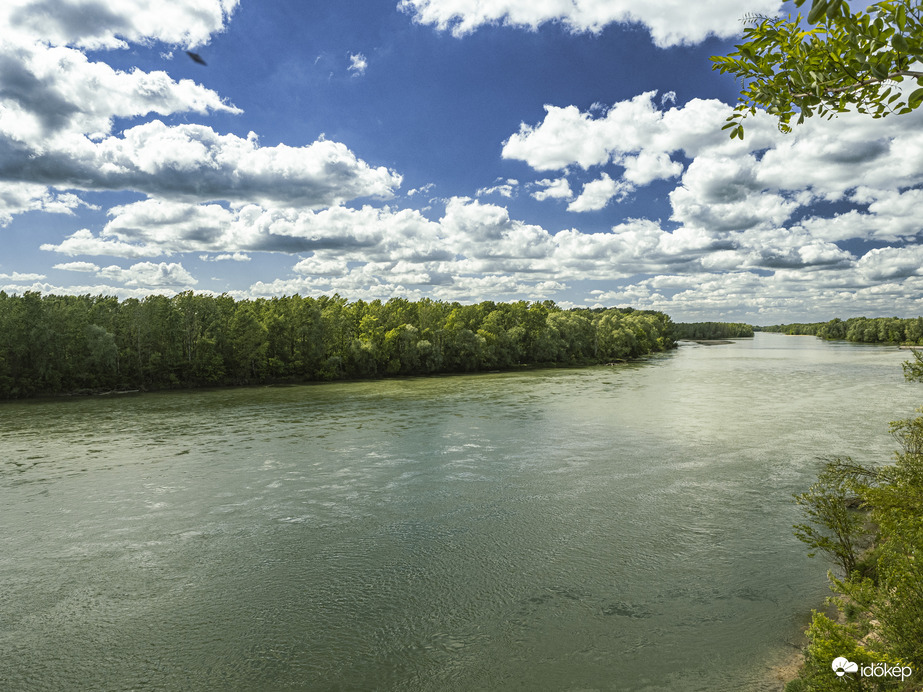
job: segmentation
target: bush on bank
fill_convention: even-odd
[[[839,617],[835,620],[816,612],[807,633],[809,642],[804,653],[804,665],[798,679],[788,684],[786,692],[841,690],[920,690],[923,683],[923,415],[892,423],[890,431],[899,445],[893,464],[875,468],[859,465],[846,458],[827,462],[815,486],[796,497],[809,523],[796,526],[796,535],[812,549],[829,555],[839,567],[840,575],[829,574]],[[830,665],[839,656],[857,664],[857,670],[838,677]],[[862,553],[856,547],[864,543],[870,546]]]

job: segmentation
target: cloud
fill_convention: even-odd
[[[178,0],[162,7],[145,0],[130,0],[116,5],[89,0],[11,0],[0,8],[0,159],[0,225],[5,225],[17,214],[37,210],[70,213],[82,203],[76,192],[133,190],[150,195],[193,201],[275,202],[315,209],[363,197],[389,198],[400,185],[402,176],[385,168],[369,166],[344,145],[322,139],[306,146],[260,146],[254,132],[244,138],[195,124],[169,125],[159,119],[131,126],[130,120],[183,113],[241,113],[215,92],[187,79],[175,80],[164,72],[122,71],[89,59],[83,50],[157,41],[186,46],[196,45],[224,27],[238,0]],[[113,133],[118,118],[129,121],[129,128]],[[355,69],[365,64],[362,54],[352,56]]]
[[[568,211],[580,212],[595,211],[602,209],[614,198],[623,199],[633,188],[629,184],[612,180],[605,172],[599,179],[585,184],[582,193],[567,206]]]
[[[195,285],[198,281],[179,263],[165,263],[139,262],[126,269],[113,264],[102,268],[93,263],[79,261],[53,265],[55,269],[92,274],[102,280],[111,281],[133,287],[152,289],[186,287]],[[46,278],[41,275],[27,275],[18,277],[21,280],[36,280]],[[0,279],[9,278],[0,274]]]
[[[93,273],[98,272],[100,268],[97,265],[90,262],[80,261],[74,261],[76,262],[61,263],[54,265],[53,268],[62,270],[89,273]]]
[[[532,186],[544,188],[531,193],[532,197],[539,201],[543,201],[547,199],[570,199],[574,196],[567,179],[562,177],[557,179],[545,179],[534,182]]]
[[[47,277],[42,274],[13,272],[12,274],[4,274],[0,273],[0,280],[7,280],[20,282],[21,281],[33,281],[45,279]]]
[[[435,187],[435,183],[428,183],[418,188],[415,188],[410,190],[406,193],[407,197],[412,197],[419,194],[427,194]]]
[[[266,207],[250,204],[228,207],[217,204],[200,205],[161,199],[150,199],[109,209],[110,220],[97,236],[83,228],[57,244],[44,244],[40,249],[72,255],[82,254],[138,257],[190,252],[230,253],[263,251],[295,253],[327,249],[340,251],[371,252],[375,250],[397,258],[447,256],[445,250],[439,246],[434,224],[415,211],[394,211],[366,206],[358,210],[334,207],[318,211],[287,207]]]
[[[682,165],[671,160],[671,155],[680,152],[690,159],[703,153],[724,154],[764,149],[779,138],[773,119],[762,114],[749,119],[746,143],[731,139],[719,129],[732,109],[718,100],[693,99],[683,106],[661,110],[655,101],[656,91],[647,91],[628,100],[615,103],[608,110],[592,109],[583,113],[575,106],[545,106],[546,116],[538,125],[520,124],[520,130],[503,143],[502,158],[524,161],[537,171],[564,170],[574,166],[586,169],[611,163],[625,166],[633,183],[646,184],[656,179],[671,179],[682,171]]]
[[[180,263],[163,263],[142,262],[133,265],[126,270],[114,264],[98,270],[97,275],[102,279],[114,281],[130,286],[141,287],[172,287],[170,288],[196,285],[197,281]]]
[[[512,198],[516,192],[516,188],[519,186],[519,181],[515,179],[508,179],[498,178],[493,186],[481,188],[476,192],[476,197],[481,197],[496,194],[508,198]]]
[[[158,119],[126,130],[121,137],[108,137],[96,143],[81,137],[63,143],[54,151],[38,152],[22,147],[0,145],[0,180],[25,181],[53,186],[89,190],[132,190],[182,200],[284,201],[289,204],[313,208],[328,206],[359,197],[391,197],[402,177],[382,167],[373,168],[359,159],[343,144],[325,140],[303,147],[278,146],[261,148],[254,133],[244,139],[232,134],[220,135],[207,126],[189,124],[169,127]]]
[[[776,225],[784,223],[800,205],[797,201],[784,196],[777,191],[766,189],[758,178],[759,164],[752,156],[743,156],[735,158],[702,156],[693,161],[683,177],[681,185],[673,190],[669,196],[673,209],[672,218],[681,223],[710,229],[715,232],[749,229],[759,225]]]
[[[703,273],[699,275],[661,275],[632,282],[613,290],[593,292],[588,298],[598,305],[616,305],[664,311],[677,321],[725,320],[730,321],[744,321],[754,324],[775,324],[782,322],[829,319],[831,315],[854,316],[858,305],[864,310],[874,311],[883,307],[893,298],[895,286],[890,287],[887,296],[873,298],[867,288],[851,290],[820,286],[808,291],[797,273],[763,276],[745,270],[722,273]],[[905,297],[901,306],[894,302],[876,314],[892,314],[893,310],[907,309],[913,302]],[[905,288],[919,291],[919,287]]]
[[[740,33],[739,17],[749,13],[772,16],[779,12],[782,4],[776,0],[716,0],[706,3],[678,2],[674,0],[649,0],[643,3],[629,0],[546,0],[540,3],[533,0],[494,0],[490,3],[479,0],[402,0],[398,7],[408,13],[419,23],[433,25],[440,30],[450,30],[456,36],[462,36],[484,25],[499,24],[535,29],[547,22],[561,22],[573,32],[599,32],[607,25],[615,23],[640,23],[648,28],[655,43],[660,47],[701,42],[709,35],[732,36]]]
[[[539,126],[532,126],[522,123],[519,132],[511,136],[503,145],[502,158],[523,160],[536,170],[563,170],[575,164],[585,169],[609,162],[612,154],[609,147],[619,146],[616,132],[600,132],[606,125],[605,120],[593,119],[590,113],[581,113],[576,106],[560,107],[545,105],[546,117]]]
[[[289,277],[253,284],[242,296],[337,292],[352,299],[426,296],[448,300],[504,300],[558,298],[576,282],[598,286],[624,282],[623,287],[585,295],[588,303],[631,304],[700,319],[732,318],[771,323],[769,316],[816,314],[815,296],[825,296],[841,307],[860,298],[882,305],[877,289],[891,296],[908,290],[894,305],[912,306],[923,261],[920,246],[874,250],[858,257],[813,233],[809,226],[758,224],[746,230],[719,230],[689,223],[669,231],[649,219],[629,219],[604,232],[588,233],[572,228],[554,231],[512,217],[506,207],[461,197],[447,199],[442,217],[430,221],[418,211],[365,206],[359,209],[335,207],[318,211],[251,205],[190,204],[164,200],[145,200],[112,209],[110,221],[98,236],[84,230],[45,250],[110,254],[129,258],[195,252],[238,260],[256,251],[298,254]],[[97,271],[98,279],[133,289],[144,285],[159,291],[196,285],[180,264],[144,261],[125,269],[114,266]],[[96,264],[75,262],[57,266],[62,269],[95,271]],[[710,189],[707,175],[700,194],[720,197],[720,186]],[[745,199],[752,193],[746,184],[740,198]]]
[[[207,255],[200,255],[200,260],[208,262],[233,261],[240,262],[248,262],[252,259],[248,254],[240,252],[235,252],[233,253],[225,253],[219,254],[214,257],[210,257]]]
[[[349,54],[350,64],[347,71],[353,72],[356,76],[363,75],[368,67],[367,58],[361,53]]]
[[[10,294],[20,294],[31,291],[48,295],[93,295],[114,296],[122,300],[129,298],[143,299],[151,295],[163,295],[169,297],[177,294],[180,290],[165,286],[128,287],[109,283],[103,283],[72,285],[65,286],[44,281],[35,281],[30,284],[0,284],[0,291],[4,291]],[[198,293],[217,295],[209,291],[197,290]],[[242,298],[246,297],[241,294],[236,297]],[[188,286],[181,290],[189,290]]]
[[[148,0],[120,0],[117,4],[98,0],[6,0],[0,7],[0,36],[18,35],[55,45],[70,45],[86,49],[125,48],[128,43],[143,43],[151,39],[188,48],[206,43],[212,34],[222,30],[240,0],[172,0],[168,3],[159,3]]]
[[[633,221],[603,233],[582,233],[573,229],[555,232],[510,217],[507,208],[463,198],[447,200],[444,215],[437,221],[430,221],[417,211],[364,206],[360,209],[335,207],[319,211],[249,205],[230,207],[215,204],[195,205],[164,200],[147,200],[110,209],[110,220],[98,236],[83,228],[58,244],[44,244],[41,249],[71,255],[110,255],[130,258],[192,252],[224,254],[255,252],[313,253],[296,265],[295,272],[308,275],[349,277],[367,286],[373,269],[393,279],[398,266],[407,282],[443,287],[463,277],[509,274],[519,283],[558,280],[559,275],[606,279],[701,261],[709,252],[729,247],[726,241],[712,238],[705,231],[680,229],[670,234],[651,221]]]
[[[84,135],[94,140],[111,133],[113,118],[130,118],[155,113],[163,115],[185,112],[204,114],[210,112],[241,113],[239,109],[226,103],[213,91],[186,79],[175,81],[162,71],[146,72],[136,69],[130,72],[115,70],[102,62],[92,62],[80,51],[64,47],[50,47],[39,44],[0,44],[0,135],[39,153],[56,145],[56,139]]]
[[[642,151],[636,156],[626,156],[619,161],[620,165],[624,166],[624,179],[634,185],[642,186],[647,185],[656,180],[666,180],[680,175],[683,171],[683,164],[677,161],[673,161],[666,152],[656,152]]]
[[[732,108],[718,101],[695,99],[681,106],[662,107],[674,99],[655,101],[656,92],[646,92],[605,109],[599,105],[582,112],[574,106],[547,106],[544,121],[534,125],[525,124],[503,144],[503,158],[522,160],[538,171],[606,168],[615,171],[620,193],[658,181],[679,178],[679,183],[669,194],[673,222],[707,228],[714,234],[758,228],[769,229],[789,222],[797,213],[819,201],[848,202],[868,207],[831,216],[809,215],[798,226],[822,240],[835,241],[871,237],[890,240],[914,236],[922,230],[916,218],[923,184],[923,113],[876,121],[855,113],[846,113],[831,122],[809,121],[787,136],[779,133],[772,118],[762,112],[748,120],[746,140],[731,140],[719,129]],[[613,183],[598,174],[597,180],[585,183],[584,194],[568,206],[572,212],[599,208],[614,190]]]
[[[325,260],[315,256],[299,261],[293,268],[294,271],[301,274],[316,276],[345,276],[348,272],[348,266],[346,261],[332,258]]]
[[[915,245],[914,246],[899,248],[895,247],[881,248],[871,250],[858,261],[856,265],[857,272],[864,278],[866,283],[874,283],[923,275],[923,246]]]
[[[96,236],[88,229],[80,229],[66,238],[59,244],[46,243],[39,246],[41,250],[56,252],[70,256],[86,255],[95,256],[114,256],[128,258],[155,257],[163,252],[155,246],[141,246]]]
[[[15,215],[30,211],[40,211],[59,214],[73,215],[76,209],[83,207],[94,209],[98,208],[93,205],[88,204],[72,193],[57,192],[47,189],[45,186],[27,183],[8,183],[0,182],[0,228],[10,223]]]

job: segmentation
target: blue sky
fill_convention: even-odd
[[[772,0],[717,0],[707,3],[570,0],[462,0],[320,1],[176,0],[166,5],[145,0],[10,0],[0,13],[0,290],[135,296],[191,290],[230,294],[238,298],[338,293],[350,299],[554,300],[563,306],[627,306],[663,310],[677,320],[741,320],[758,324],[837,317],[922,314],[923,117],[918,113],[875,121],[850,113],[830,122],[811,122],[784,136],[767,116],[751,118],[743,144],[720,132],[738,91],[733,79],[713,72],[707,57],[731,50],[746,12],[778,14],[793,8]],[[199,53],[208,65],[192,62],[185,50]]]

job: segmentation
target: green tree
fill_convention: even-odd
[[[908,689],[898,681],[888,678],[871,678],[865,679],[852,675],[841,677],[834,675],[831,668],[832,661],[839,657],[844,657],[860,666],[883,664],[890,666],[901,665],[901,661],[882,652],[873,651],[860,643],[861,630],[857,625],[837,623],[820,613],[815,612],[807,633],[810,644],[805,650],[804,667],[798,680],[788,684],[785,692],[839,692],[846,690],[865,692]]]
[[[905,378],[909,381],[923,382],[923,352],[915,348],[912,352],[914,360],[902,363]]]
[[[920,0],[882,0],[855,14],[843,0],[815,0],[806,19],[813,27],[805,29],[800,18],[753,17],[754,23],[744,30],[744,42],[735,46],[736,50],[725,56],[712,56],[713,69],[734,75],[742,82],[738,103],[723,129],[729,129],[731,137],[743,138],[743,119],[761,109],[776,117],[780,131],[790,132],[792,119],[796,116],[798,125],[814,115],[829,117],[854,109],[878,119],[893,113],[904,114],[918,108],[923,101],[923,73],[915,63],[923,59],[923,10]],[[918,88],[907,94],[896,85],[908,78],[915,79]],[[794,0],[798,7],[806,0]]]
[[[118,373],[119,354],[114,335],[108,332],[105,328],[91,323],[86,329],[86,339],[88,347],[88,354],[86,366],[87,371],[97,374],[97,384],[111,384]]]
[[[385,371],[389,374],[413,374],[419,371],[419,356],[417,345],[419,338],[419,329],[409,324],[403,324],[388,331],[384,337],[384,352],[388,360]]]
[[[266,359],[266,353],[268,349],[268,333],[257,317],[254,305],[247,301],[238,304],[237,309],[229,325],[233,356],[232,370],[239,382],[259,381],[264,374],[267,366]]]
[[[807,492],[795,495],[795,499],[808,522],[794,525],[794,532],[797,538],[808,545],[811,550],[808,555],[813,557],[817,551],[823,552],[836,563],[847,577],[855,570],[858,562],[859,548],[863,535],[863,520],[861,515],[851,508],[851,500],[856,494],[855,485],[852,478],[843,471],[843,462],[836,460],[826,463],[817,480]],[[849,468],[855,467],[845,460]]]
[[[892,465],[868,469],[844,459],[828,463],[811,493],[812,524],[822,530],[808,536],[808,544],[831,554],[841,565],[857,528],[843,511],[846,492],[857,492],[876,532],[876,542],[863,558],[863,564],[873,567],[863,574],[851,570],[843,579],[832,578],[832,588],[837,595],[832,601],[838,606],[845,622],[837,622],[817,613],[808,632],[809,644],[805,650],[805,664],[798,680],[791,682],[785,690],[834,690],[846,688],[873,690],[918,690],[923,671],[923,565],[918,558],[923,551],[923,416],[893,422],[890,431],[900,446]],[[909,667],[915,672],[906,680],[856,678],[846,683],[830,676],[829,664],[838,655],[860,664],[878,662]],[[835,497],[838,501],[829,508],[825,496]]]

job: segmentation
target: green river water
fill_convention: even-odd
[[[823,604],[827,563],[808,559],[790,527],[799,518],[790,496],[809,487],[821,456],[849,455],[862,462],[890,461],[889,420],[910,416],[923,400],[923,386],[903,382],[898,349],[758,333],[755,338],[717,346],[688,345],[642,362],[620,366],[349,383],[131,395],[0,404],[0,690],[377,690],[778,690],[771,668],[790,656],[811,608]]]

